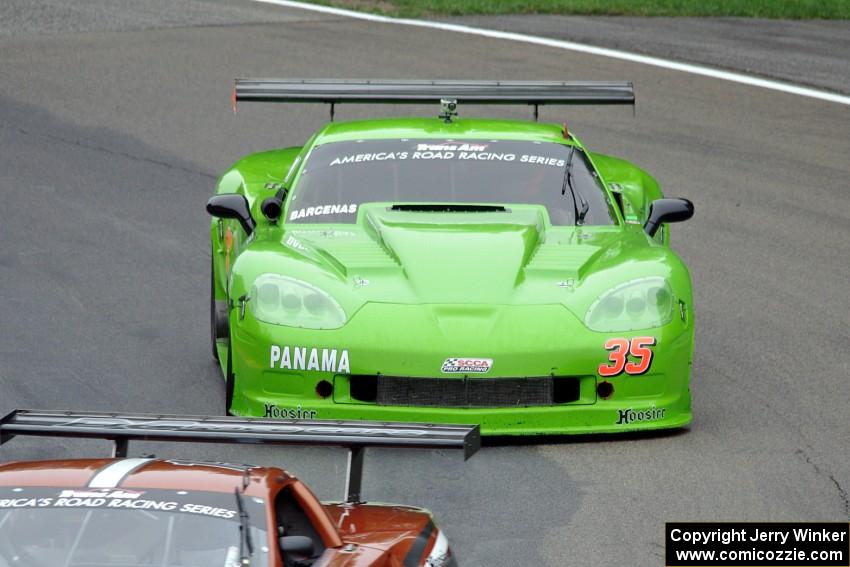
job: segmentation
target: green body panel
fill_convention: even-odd
[[[544,206],[511,206],[509,213],[426,213],[389,211],[387,202],[360,205],[355,224],[286,224],[286,205],[279,225],[271,223],[258,210],[263,199],[273,195],[295,162],[287,187],[297,185],[299,166],[313,145],[343,140],[377,138],[516,139],[582,145],[555,125],[495,120],[398,119],[328,124],[302,147],[252,154],[234,165],[220,180],[217,192],[245,194],[258,227],[249,239],[236,221],[212,219],[211,229],[216,299],[228,304],[231,342],[219,341],[218,350],[223,373],[231,351],[235,387],[231,413],[248,416],[479,423],[484,434],[596,433],[684,426],[691,420],[689,383],[694,327],[690,277],[686,266],[668,246],[666,226],[652,239],[642,229],[651,201],[662,196],[657,182],[627,161],[595,153],[588,154],[612,199],[621,204],[616,226],[552,226]],[[577,397],[565,403],[528,407],[469,408],[392,406],[354,400],[350,390],[350,375],[370,375],[455,379],[463,376],[441,374],[441,364],[453,356],[493,359],[487,378],[570,376],[580,385]],[[348,318],[338,329],[306,329],[262,322],[238,299],[250,295],[256,277],[270,272],[310,283],[336,299]],[[671,320],[659,327],[610,333],[592,331],[585,323],[585,312],[601,295],[623,282],[658,276],[669,283],[676,308]],[[598,366],[609,363],[606,340],[653,337],[651,364],[644,374],[600,377]],[[337,364],[306,368],[280,368],[274,347],[335,355]],[[322,398],[315,390],[321,380],[333,384],[332,395]],[[602,400],[596,386],[604,381],[613,386],[613,393]],[[349,367],[340,368],[343,350]]]

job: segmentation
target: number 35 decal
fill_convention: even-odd
[[[649,348],[656,344],[656,337],[636,337],[632,339],[616,338],[607,340],[604,345],[605,350],[610,351],[608,358],[610,364],[601,364],[598,368],[598,375],[605,377],[611,377],[616,376],[624,372],[630,375],[640,375],[646,373],[650,368],[654,352]],[[629,354],[637,361],[628,361]]]

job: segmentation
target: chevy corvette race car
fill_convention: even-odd
[[[227,567],[352,567],[409,566],[448,567],[458,565],[444,533],[435,525],[429,511],[416,507],[361,502],[360,493],[364,447],[462,448],[467,458],[481,446],[477,427],[431,426],[391,423],[276,421],[221,418],[54,412],[16,410],[0,420],[0,444],[18,435],[106,438],[115,441],[114,458],[16,462],[0,464],[0,567],[92,567],[96,566]],[[130,439],[222,443],[341,445],[351,449],[345,502],[321,503],[305,485],[281,468],[152,458],[127,458],[127,446]]]
[[[689,380],[694,338],[693,302],[688,268],[670,247],[668,223],[686,220],[694,213],[690,200],[663,198],[659,185],[648,173],[621,159],[589,151],[564,124],[458,118],[458,103],[532,105],[553,104],[634,104],[634,93],[629,83],[539,83],[264,80],[237,80],[233,101],[316,103],[341,103],[439,103],[440,116],[327,123],[302,146],[261,152],[241,159],[224,174],[206,208],[212,214],[211,321],[212,347],[226,380],[226,410],[234,415],[312,419],[371,419],[480,424],[483,434],[555,434],[594,433],[680,427],[691,421]]]

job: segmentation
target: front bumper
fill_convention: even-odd
[[[342,329],[331,331],[297,329],[260,323],[247,314],[242,321],[231,313],[232,344],[235,391],[231,412],[237,415],[297,419],[352,419],[466,424],[479,424],[484,435],[569,434],[609,433],[682,427],[691,421],[689,382],[693,337],[692,322],[676,318],[665,327],[636,333],[592,333],[563,306],[407,306],[367,303]],[[390,376],[458,380],[464,376],[440,373],[444,360],[454,357],[492,358],[492,368],[482,375],[469,374],[469,381],[476,378],[567,377],[579,384],[577,395],[565,402],[546,405],[499,407],[449,407],[386,405],[366,401],[351,392],[352,376]],[[603,343],[611,337],[653,336],[656,341],[650,368],[642,375],[599,376],[598,367],[609,360]],[[603,399],[597,386],[606,381],[614,391]]]

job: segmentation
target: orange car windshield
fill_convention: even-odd
[[[231,494],[196,491],[185,491],[71,488],[0,488],[0,567],[23,565],[30,567],[104,567],[108,566],[207,567],[213,565],[227,567],[240,565],[240,526],[235,497]],[[268,565],[267,535],[264,529],[265,507],[261,498],[243,497],[244,507],[253,521],[251,530],[254,547],[251,563],[252,567]]]

